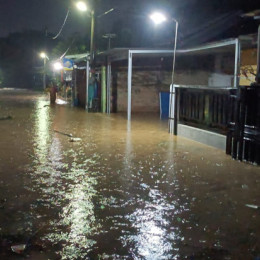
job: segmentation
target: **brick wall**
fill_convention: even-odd
[[[159,112],[159,91],[169,91],[169,87],[171,83],[171,72],[163,71],[157,71],[133,71],[132,84],[132,112]],[[175,84],[192,85],[207,85],[210,74],[209,72],[201,71],[187,71],[183,72],[177,71],[175,74]],[[121,70],[117,72],[117,112],[123,112],[127,111],[127,70]]]

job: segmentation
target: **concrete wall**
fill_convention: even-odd
[[[212,73],[209,78],[208,85],[209,86],[222,86],[224,87],[229,86],[233,86],[233,80],[234,76],[233,75],[229,75],[220,73]]]
[[[155,71],[141,71],[133,70],[132,87],[132,112],[159,112],[159,91],[169,91],[169,87],[171,83],[171,79],[172,75],[171,72],[154,70]],[[177,71],[174,80],[175,84],[190,85],[207,85],[211,73],[204,71],[187,71],[183,72]],[[127,70],[121,70],[117,72],[117,112],[123,112],[127,111]]]
[[[219,149],[224,150],[226,149],[226,136],[201,129],[181,124],[178,124],[178,135],[182,136],[189,139],[193,140],[206,145],[214,147]]]

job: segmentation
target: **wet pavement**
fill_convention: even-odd
[[[83,110],[64,105],[49,106],[49,100],[45,95],[24,91],[0,91],[0,118],[8,115],[13,118],[0,121],[0,259],[148,259],[260,259],[260,211],[245,204],[260,205],[260,167],[233,160],[222,151],[182,138],[169,135],[167,131],[167,122],[162,122],[156,117],[146,114],[133,116],[131,131],[127,131],[126,114],[113,114],[87,113]],[[79,139],[72,143],[69,134]],[[17,245],[26,247],[21,249]]]

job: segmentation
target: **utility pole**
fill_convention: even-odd
[[[91,30],[90,47],[90,60],[91,66],[94,61],[95,55],[95,24],[96,21],[95,12],[94,8],[91,12]]]
[[[116,36],[116,34],[108,33],[109,34],[104,34],[102,37],[106,39],[108,39],[108,51],[111,47],[111,39],[115,38]]]
[[[91,3],[90,15],[91,21],[90,43],[90,56],[89,54],[90,59],[88,60],[87,58],[86,67],[86,110],[88,111],[89,107],[88,100],[88,90],[90,79],[94,80],[95,74],[91,71],[94,71],[95,67],[95,56],[97,47],[96,46],[96,35],[97,29],[95,28],[97,23],[97,18],[99,18],[115,10],[112,8],[104,13],[98,16],[96,16],[96,11],[99,10],[99,5],[100,1],[98,0],[92,0]],[[78,1],[76,5],[79,10],[82,11],[87,11],[88,9],[86,3],[83,1]]]

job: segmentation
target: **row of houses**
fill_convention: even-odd
[[[255,81],[257,73],[257,35],[248,35],[233,39],[229,39],[202,45],[188,49],[176,49],[176,62],[174,78],[172,74],[173,50],[157,49],[130,49],[124,48],[112,49],[97,55],[95,61],[95,70],[91,70],[89,66],[88,54],[74,55],[65,57],[74,61],[74,69],[72,75],[73,97],[78,105],[90,111],[100,111],[104,113],[118,112],[127,114],[127,119],[130,123],[132,114],[139,112],[150,112],[162,118],[162,110],[164,99],[160,98],[162,93],[168,93],[169,97],[166,105],[168,109],[167,115],[169,119],[170,133],[179,134],[221,149],[227,149],[227,133],[231,131],[229,124],[235,120],[235,113],[239,113],[236,109],[236,100],[230,108],[232,95],[240,99],[238,91],[241,86],[249,86]],[[258,129],[260,122],[259,116],[260,110],[258,97],[254,102],[259,104],[252,108],[255,112],[256,121],[251,123]],[[254,147],[254,154],[260,149],[258,137],[257,138],[258,145]],[[170,89],[172,82],[176,88]],[[173,93],[177,87],[179,92]],[[234,157],[239,154],[236,150]],[[260,159],[253,158],[253,162]]]
[[[101,87],[102,77],[105,77],[106,87],[106,96],[105,103],[110,106],[105,105],[107,112],[126,112],[128,108],[127,101],[128,92],[129,62],[129,52],[132,56],[131,87],[131,112],[160,112],[159,92],[168,91],[172,78],[172,50],[132,49],[121,48],[114,49],[98,54],[96,61],[95,76],[99,94],[98,98],[101,106]],[[236,58],[236,39],[231,39],[219,42],[199,46],[195,48],[177,51],[177,56],[174,80],[174,84],[179,85],[187,85],[217,87],[236,87],[236,80],[241,85],[249,85],[255,81],[255,77],[257,64],[257,58],[256,36],[239,37],[239,53]],[[66,57],[74,60],[76,66],[74,66],[73,77],[76,97],[79,101],[79,106],[86,107],[86,76],[88,73],[86,69],[87,57],[88,53],[81,55],[71,55]],[[104,66],[107,73],[102,74],[102,67],[104,72]],[[91,99],[89,106],[91,111]]]

